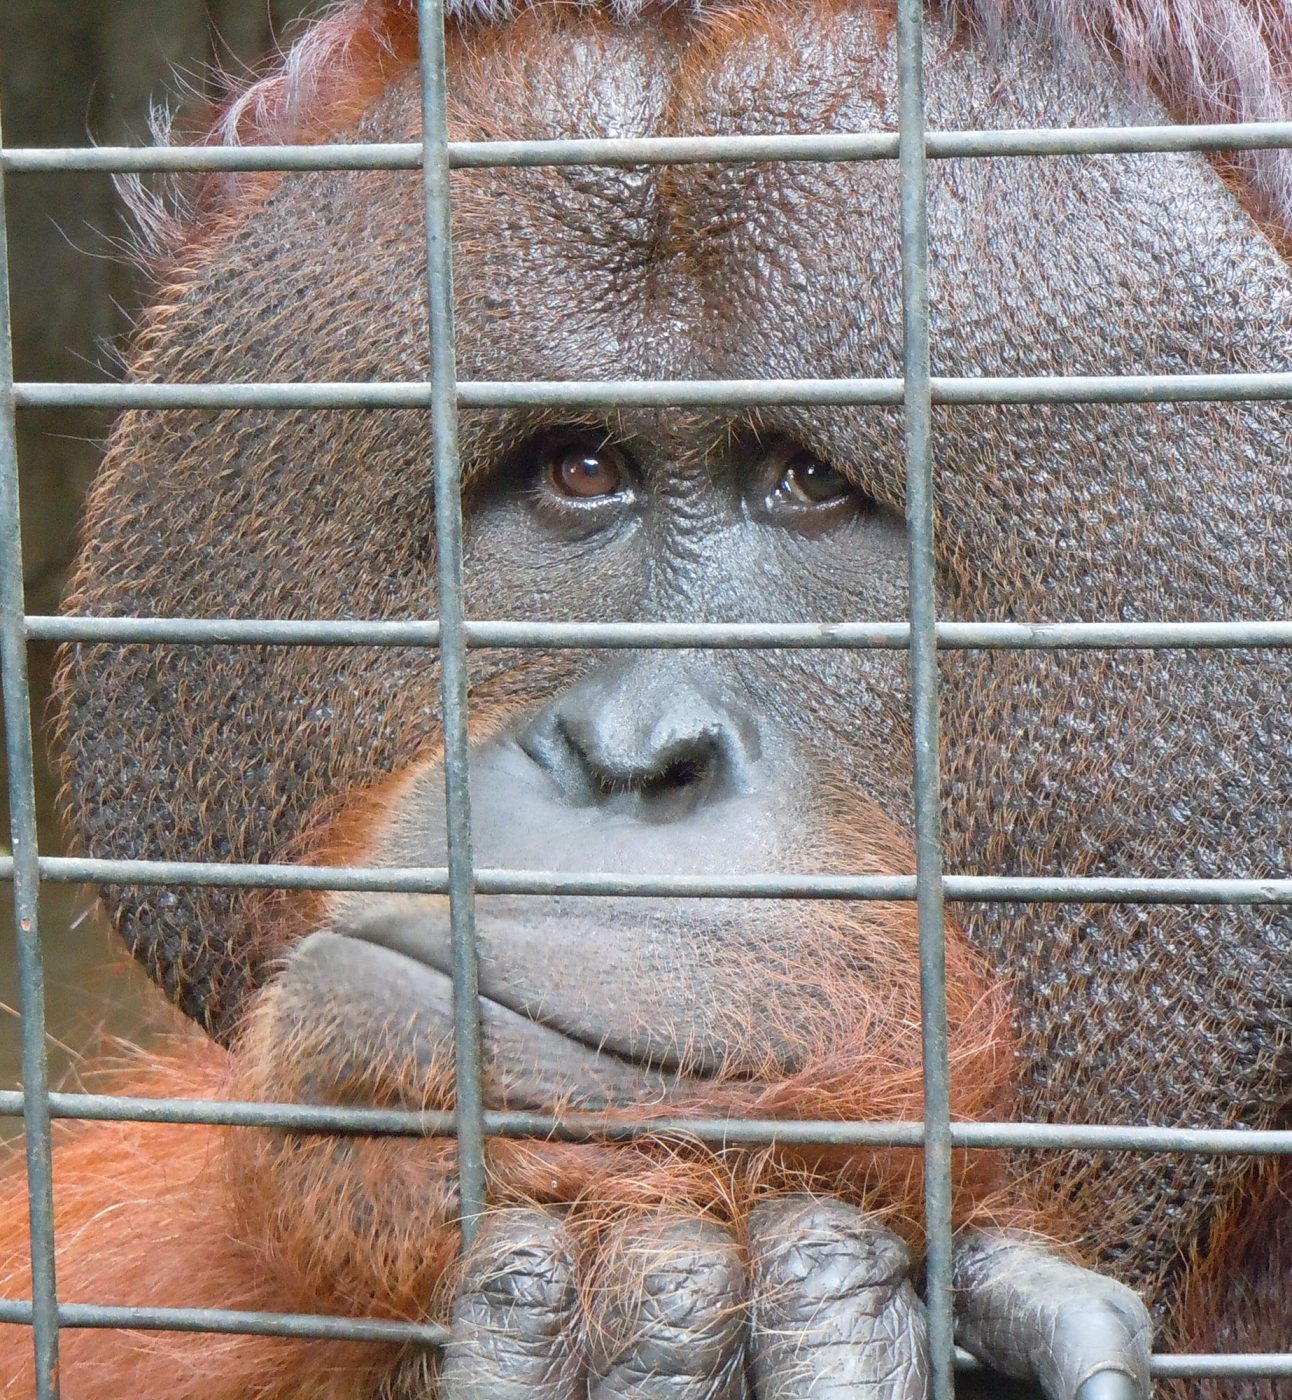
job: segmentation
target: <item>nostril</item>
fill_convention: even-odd
[[[598,786],[596,775],[586,753],[561,712],[546,712],[533,724],[519,734],[517,740],[520,749],[536,767],[548,776],[567,801],[582,803],[594,800]]]
[[[648,799],[688,788],[701,782],[705,776],[706,764],[692,760],[680,760],[668,764],[660,771],[640,771],[612,772],[596,768],[592,773],[592,784],[600,797],[607,797],[628,794]]]
[[[618,777],[607,773],[599,774],[597,780],[598,791],[604,798],[628,793],[644,802],[660,801],[702,785],[711,769],[706,759],[690,757],[673,760],[656,771],[633,773]]]
[[[750,767],[758,758],[758,726],[728,705],[686,685],[666,687],[660,677],[651,686],[628,685],[637,673],[629,670],[612,685],[605,679],[576,688],[538,716],[519,738],[520,748],[556,787],[563,804],[592,807],[653,823],[671,821],[747,788]]]
[[[700,784],[706,775],[708,764],[702,760],[690,759],[682,759],[669,764],[656,782],[667,790],[681,790]]]

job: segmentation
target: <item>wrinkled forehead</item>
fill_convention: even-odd
[[[503,372],[490,347],[523,342],[530,377],[894,375],[900,347],[899,188],[895,161],[756,163],[459,172],[454,183],[457,284],[467,370],[483,377]],[[452,69],[455,135],[477,139],[893,130],[897,123],[892,25],[863,7],[802,6],[703,26],[680,20],[630,27],[537,14],[458,44]],[[969,320],[1050,339],[1061,370],[1071,320],[1089,342],[1092,316],[1120,325],[1128,309],[1162,319],[1162,297],[1200,224],[1232,202],[1197,157],[950,160],[931,170],[934,312],[948,372],[967,372],[955,363]],[[989,53],[935,26],[931,35],[928,89],[929,124],[951,128],[1121,123],[1153,116],[1112,70],[1056,71],[1052,57],[1024,48]],[[974,369],[988,372],[983,345],[973,345]]]
[[[458,365],[461,377],[474,380],[896,376],[900,363],[900,193],[896,161],[456,170],[452,186]],[[1171,155],[932,160],[929,175],[934,369],[945,374],[1129,373],[1231,367],[1236,335],[1286,348],[1287,325],[1270,323],[1275,304],[1286,305],[1288,270],[1201,156]],[[453,135],[468,139],[894,130],[896,83],[891,25],[863,7],[806,3],[709,22],[665,15],[623,26],[580,10],[539,12],[458,35],[449,54]],[[199,276],[190,299],[203,353],[227,374],[353,378],[425,373],[424,230],[420,181],[412,171],[288,175]],[[1158,117],[1110,65],[1078,60],[1067,65],[1023,42],[991,52],[931,22],[926,50],[929,125],[940,129],[1121,124]],[[394,81],[346,139],[415,140],[421,120],[415,72]]]
[[[894,169],[739,163],[617,169],[584,167],[463,174],[455,187],[459,295],[466,324],[472,323],[476,279],[489,282],[487,298],[562,327],[560,375],[605,376],[607,360],[655,377],[778,372],[778,340],[763,323],[801,321],[806,298],[831,300],[832,271],[822,255],[860,218],[867,225],[866,247],[854,248],[848,271],[879,289],[881,267],[896,266],[897,189]],[[835,40],[751,27],[725,32],[666,22],[624,29],[598,22],[564,26],[540,17],[501,30],[468,49],[456,70],[455,96],[460,134],[474,137],[635,136],[884,129],[892,126],[884,35],[869,14],[834,20]],[[889,320],[883,294],[875,300],[875,322]]]

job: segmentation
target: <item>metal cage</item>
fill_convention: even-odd
[[[34,1297],[0,1300],[0,1321],[32,1327],[39,1400],[55,1400],[60,1328],[123,1328],[442,1344],[445,1328],[358,1318],[60,1302],[55,1284],[51,1128],[53,1118],[238,1125],[405,1135],[457,1134],[465,1235],[485,1206],[485,1137],[541,1134],[573,1140],[676,1133],[709,1143],[822,1143],[922,1148],[926,1189],[928,1339],[935,1400],[951,1400],[954,1371],[975,1365],[952,1345],[950,1285],[952,1148],[1060,1148],[1211,1154],[1292,1155],[1292,1132],[1010,1122],[961,1124],[950,1121],[943,934],[944,900],[1292,905],[1292,880],[944,876],[941,849],[937,705],[939,649],[1280,648],[1292,646],[1292,620],[1237,620],[1221,623],[1090,622],[1055,625],[938,621],[934,602],[931,407],[938,404],[1144,403],[1292,399],[1292,373],[958,378],[931,376],[925,166],[932,159],[1292,148],[1292,122],[969,131],[926,131],[922,79],[922,0],[899,0],[899,130],[895,133],[469,142],[447,140],[443,0],[418,0],[424,143],[222,148],[0,148],[0,645],[13,855],[0,859],[0,879],[12,882],[18,940],[24,1092],[0,1092],[0,1114],[24,1118]],[[910,652],[915,760],[916,876],[744,876],[720,881],[474,868],[467,774],[466,648],[491,646],[531,648],[888,648]],[[474,893],[907,900],[918,904],[925,1110],[922,1122],[676,1120],[605,1124],[594,1116],[485,1111],[482,1100],[473,907]],[[900,169],[903,375],[900,379],[459,383],[455,374],[449,197],[452,170],[500,166],[632,165],[735,161],[897,161]],[[467,620],[462,613],[458,406],[763,406],[771,404],[900,405],[904,412],[911,609],[907,624],[564,624]],[[37,845],[26,643],[33,641],[438,647],[442,658],[448,869],[375,869],[132,861],[40,856]],[[132,384],[14,382],[3,222],[3,177],[28,171],[423,170],[431,379],[427,382]],[[448,1113],[50,1093],[38,901],[41,881],[449,893],[453,947],[457,1110]],[[163,619],[27,616],[24,605],[15,415],[20,409],[74,406],[110,408],[423,408],[431,411],[441,618],[392,622]],[[1292,1354],[1155,1355],[1155,1377],[1292,1378]]]

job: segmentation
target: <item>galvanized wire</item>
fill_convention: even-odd
[[[743,161],[847,162],[898,159],[898,132],[862,132],[661,137],[448,142],[449,169],[593,165],[610,167]],[[84,171],[150,173],[216,171],[390,170],[420,168],[423,154],[420,143],[327,144],[311,146],[230,146],[0,148],[0,170],[28,173]],[[932,159],[1227,151],[1292,148],[1292,122],[1241,123],[945,131],[926,132],[925,154]]]
[[[565,649],[904,649],[909,646],[910,624],[897,622],[799,623],[538,622],[465,620],[461,629],[466,647]],[[219,644],[438,647],[441,629],[437,621],[108,617],[28,615],[25,630],[29,640],[215,645]],[[934,631],[939,650],[1204,649],[1292,647],[1292,620],[1183,622],[1093,622],[1049,623],[936,621]]]
[[[60,1326],[71,1329],[129,1328],[135,1330],[269,1336],[327,1340],[402,1343],[436,1346],[449,1341],[449,1331],[435,1324],[398,1322],[337,1316],[186,1308],[134,1308],[87,1304],[59,1304]],[[1183,1354],[1152,1357],[1149,1368],[1153,1377],[1292,1377],[1292,1356],[1276,1353],[1235,1353],[1222,1356]],[[22,1300],[0,1300],[0,1323],[31,1323],[31,1304]],[[953,1359],[957,1373],[980,1373],[985,1369],[971,1354],[955,1348]]]
[[[573,1142],[654,1139],[698,1143],[721,1148],[755,1145],[919,1148],[924,1142],[924,1122],[907,1120],[859,1121],[784,1119],[640,1117],[627,1112],[607,1114],[485,1110],[482,1121],[488,1136],[530,1137]],[[272,1128],[301,1133],[336,1133],[406,1137],[453,1136],[458,1128],[451,1111],[111,1095],[53,1092],[49,1097],[53,1119]],[[952,1146],[972,1150],[1071,1150],[1203,1156],[1251,1155],[1276,1157],[1292,1155],[1292,1130],[1178,1128],[1103,1124],[973,1121],[950,1124]],[[25,1096],[19,1091],[0,1091],[0,1117],[21,1115]]]
[[[791,405],[902,405],[905,386],[900,378],[568,381],[459,381],[456,389],[459,408],[545,407],[570,409],[644,407],[754,408]],[[432,382],[225,382],[217,383],[18,383],[13,392],[20,408],[85,407],[118,410],[135,408],[280,409],[430,408],[436,396]],[[1168,375],[931,377],[928,388],[934,405],[968,405],[1278,401],[1292,399],[1292,372]]]
[[[924,1120],[925,1296],[931,1400],[954,1400],[952,1281],[952,1159],[939,738],[939,678],[936,623],[928,225],[923,60],[923,0],[899,0],[896,33],[898,90],[905,507],[908,544],[916,902],[918,930]]]
[[[9,860],[17,944],[26,1155],[33,1298],[31,1310],[38,1400],[55,1400],[58,1395],[58,1318],[55,1274],[51,1131],[45,1027],[44,973],[38,914],[40,878],[29,689],[27,671],[20,503],[3,171],[0,175],[0,664],[3,674],[3,720],[8,786],[11,856]]]
[[[1279,905],[1292,903],[1292,879],[946,876],[941,867],[936,719],[938,649],[1249,648],[1292,646],[1292,621],[1030,624],[939,621],[934,615],[930,430],[933,405],[1286,401],[1292,398],[1292,373],[964,378],[930,375],[924,165],[927,160],[1292,148],[1292,123],[924,132],[920,71],[920,4],[902,0],[899,15],[899,131],[538,141],[448,142],[444,111],[443,25],[440,0],[419,0],[424,142],[318,146],[0,149],[0,172],[422,169],[426,210],[431,379],[404,383],[14,384],[7,321],[8,267],[0,241],[0,503],[0,634],[14,855],[0,859],[0,880],[12,881],[18,918],[25,1093],[0,1092],[0,1116],[25,1115],[32,1210],[33,1299],[0,1301],[0,1320],[34,1327],[39,1400],[57,1396],[57,1328],[110,1327],[441,1344],[447,1332],[434,1324],[203,1309],[140,1309],[58,1302],[53,1269],[50,1118],[277,1127],[289,1131],[458,1137],[467,1226],[484,1207],[484,1135],[623,1141],[646,1135],[723,1146],[768,1143],[923,1147],[927,1180],[931,1343],[935,1396],[950,1397],[951,1369],[973,1369],[972,1358],[951,1351],[948,1298],[950,1148],[1292,1155],[1292,1132],[1042,1123],[950,1122],[942,932],[942,900]],[[464,650],[486,646],[558,648],[703,647],[909,649],[911,656],[916,757],[917,870],[910,876],[753,875],[721,879],[472,869]],[[867,1123],[646,1119],[483,1110],[472,905],[474,893],[914,900],[919,908],[927,1121]],[[902,378],[564,382],[457,382],[454,369],[448,178],[450,170],[533,166],[638,165],[738,161],[899,161],[902,179],[902,257],[905,352]],[[905,411],[912,596],[911,623],[701,624],[471,622],[462,616],[460,499],[455,416],[459,407],[764,407],[775,404],[898,405]],[[449,866],[445,869],[374,869],[41,857],[36,848],[25,644],[30,640],[176,644],[432,646],[443,652]],[[40,880],[449,893],[453,910],[457,1098],[455,1113],[49,1093],[36,898]],[[165,409],[418,408],[432,411],[441,618],[411,621],[44,617],[23,615],[14,409],[61,406]],[[1156,1376],[1292,1377],[1292,1355],[1155,1356]]]
[[[495,894],[786,900],[915,900],[917,881],[910,875],[748,874],[714,877],[507,869],[479,868],[474,873],[477,893]],[[399,893],[447,894],[450,874],[445,867],[377,867],[116,860],[82,857],[39,857],[42,879],[57,883],[130,884]],[[955,902],[1178,904],[1253,906],[1292,904],[1292,878],[992,876],[944,875],[945,898]],[[13,879],[14,859],[0,856],[0,881]]]
[[[423,131],[428,327],[432,393],[431,416],[443,714],[443,754],[455,1065],[454,1074],[462,1237],[464,1248],[472,1242],[486,1206],[485,1151],[482,1118],[484,1100],[469,775],[468,682],[463,627],[462,510],[458,441],[449,169],[446,150],[448,129],[443,0],[418,0],[418,22]]]

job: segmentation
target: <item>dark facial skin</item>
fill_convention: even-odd
[[[481,865],[629,871],[911,870],[909,686],[901,653],[828,651],[599,656],[473,652],[473,790]],[[459,376],[482,380],[894,375],[900,372],[897,171],[881,164],[472,172],[453,185]],[[900,417],[885,408],[553,414],[474,411],[463,416],[467,616],[547,619],[898,620],[907,612]],[[947,654],[942,704],[948,869],[1003,874],[1276,875],[1287,868],[1292,754],[1282,653]],[[433,651],[80,648],[62,679],[70,793],[83,842],[94,855],[249,860],[334,848],[328,824],[366,786],[385,784],[383,802],[352,842],[373,863],[442,863],[437,664]],[[1286,616],[1292,516],[1285,405],[939,409],[935,424],[941,610],[946,617],[1036,620]],[[969,375],[1254,370],[1286,365],[1292,275],[1202,159],[1157,157],[935,162],[930,195],[934,372]],[[876,995],[878,943],[870,910],[788,915],[777,906],[481,900],[482,981],[495,1102],[607,1104],[681,1095],[725,1072],[759,1081],[793,1075],[850,1022],[830,987]],[[91,506],[75,610],[208,615],[423,617],[436,613],[428,421],[418,412],[131,415],[119,428]],[[984,985],[1008,988],[1018,1037],[1013,1112],[1022,1119],[1285,1126],[1290,1092],[1287,911],[1022,905],[957,910]],[[867,16],[803,11],[722,39],[658,20],[641,29],[526,19],[458,43],[452,60],[457,135],[472,137],[891,128],[895,85],[889,36]],[[181,287],[145,338],[139,374],[164,380],[425,378],[418,180],[395,173],[293,176]],[[216,891],[109,891],[123,936],[177,1001],[226,1041],[271,973],[275,984],[250,1022],[267,1059],[258,1081],[281,1095],[343,1081],[299,1048],[346,1040],[346,1063],[439,1066],[445,1033],[443,907],[436,901],[339,898],[288,916]],[[1250,1172],[1225,1158],[1094,1159],[1069,1154],[1007,1164],[1020,1192],[1064,1203],[1065,1243],[1153,1300],[1171,1336],[1183,1265],[1253,1192]],[[929,124],[947,127],[1120,124],[1159,116],[1103,69],[1056,75],[1051,57],[1028,51],[987,56],[932,27]],[[852,1219],[799,1219],[788,1200],[742,1235],[751,1277],[723,1283],[728,1236],[694,1244],[720,1316],[791,1230],[865,1236],[833,1252],[852,1264],[889,1238]],[[962,1246],[962,1332],[999,1360],[1054,1323],[1029,1296],[992,1309],[991,1243]],[[458,1306],[488,1330],[490,1268],[529,1249],[546,1281],[574,1278],[545,1218],[524,1214],[484,1246]],[[358,126],[362,140],[416,136],[416,87],[395,83]],[[1066,1396],[1091,1369],[1058,1328],[1057,1357],[1016,1366]],[[1144,1329],[1132,1319],[1093,1363],[1135,1375]],[[751,1358],[760,1397],[788,1393],[799,1373],[764,1348]],[[563,1322],[545,1355],[575,1375]],[[445,1362],[468,1394],[478,1357]],[[1083,1273],[1072,1292],[1085,1307],[1105,1281]],[[918,1340],[898,1393],[919,1392]],[[388,1096],[408,1094],[406,1068],[391,1069]],[[994,1340],[974,1309],[1015,1329]],[[877,1265],[898,1298],[906,1270]],[[388,1028],[415,1011],[411,1042]],[[609,1395],[614,1365],[589,1362]]]

